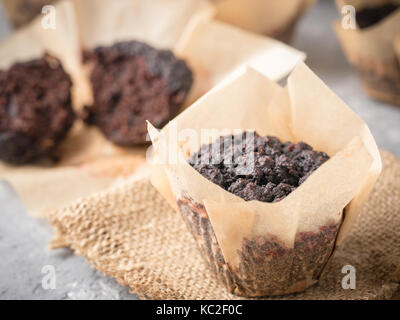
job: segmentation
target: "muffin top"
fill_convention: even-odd
[[[320,166],[330,158],[326,153],[313,150],[311,146],[303,142],[295,143],[288,142],[282,143],[278,138],[271,136],[263,136],[247,131],[241,134],[224,136],[209,144],[202,145],[199,151],[191,155],[189,162],[191,166],[206,178],[226,190],[248,201],[257,200],[264,202],[278,202],[287,196],[299,186]]]
[[[109,47],[98,47],[91,52],[86,51],[84,55],[85,61],[92,63],[93,67],[90,78],[93,89],[94,100],[93,105],[88,107],[84,116],[87,123],[97,125],[108,139],[119,145],[129,146],[146,142],[147,128],[146,120],[150,121],[157,127],[161,127],[174,117],[178,112],[190,89],[193,81],[192,73],[184,61],[176,58],[170,50],[159,50],[139,41],[119,42]]]
[[[16,63],[6,70],[0,70],[0,159],[11,163],[18,164],[28,162],[46,153],[59,142],[63,139],[72,125],[75,117],[71,101],[71,89],[72,83],[69,76],[64,70],[59,60],[46,54],[45,57],[21,63]]]

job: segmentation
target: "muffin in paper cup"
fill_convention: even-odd
[[[335,29],[346,56],[349,62],[356,70],[361,80],[366,93],[372,98],[393,104],[400,105],[400,65],[398,57],[396,55],[396,37],[400,35],[400,2],[395,0],[391,1],[379,0],[359,1],[361,0],[336,0],[339,13],[345,5],[350,5],[355,8],[356,14],[355,29],[344,27],[341,21],[335,22]],[[372,10],[383,11],[387,13],[378,13],[378,19]]]
[[[79,59],[76,53],[78,44],[73,9],[70,3],[65,1],[60,1],[57,6],[58,14],[58,28],[45,29],[42,25],[40,16],[28,26],[20,29],[0,44],[0,110],[1,114],[0,137],[0,161],[13,165],[24,165],[42,160],[50,160],[57,158],[61,144],[66,140],[73,126],[75,118],[75,108],[79,103],[79,96],[80,90],[78,82],[81,76]]]
[[[234,25],[252,32],[263,34],[288,43],[291,39],[298,21],[302,16],[315,2],[315,0],[302,0],[280,1],[250,0],[212,0],[216,10],[216,19]]]
[[[350,230],[380,173],[382,164],[377,146],[366,124],[356,115],[303,63],[299,63],[288,79],[287,87],[283,88],[250,67],[219,85],[197,101],[160,131],[148,124],[149,132],[153,145],[152,159],[154,167],[152,183],[173,207],[180,212],[196,242],[206,263],[221,282],[232,293],[249,297],[286,294],[302,291],[317,282],[336,247],[340,245]],[[256,200],[246,201],[207,179],[189,164],[188,159],[207,141],[214,141],[228,132],[254,131],[263,136],[274,136],[283,141],[306,142],[316,150],[325,152],[330,158],[317,169],[299,186],[280,201],[269,203]]]

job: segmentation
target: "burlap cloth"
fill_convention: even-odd
[[[51,222],[55,229],[55,237],[49,248],[70,247],[78,254],[84,256],[93,267],[106,274],[115,278],[123,285],[129,286],[132,292],[138,294],[140,298],[155,299],[236,299],[240,298],[229,293],[218,282],[204,264],[192,238],[179,214],[174,212],[147,180],[132,181],[103,192],[78,201],[74,205],[51,214]],[[382,152],[384,169],[373,193],[368,201],[351,234],[336,252],[327,267],[319,283],[302,293],[274,298],[291,299],[391,299],[399,288],[400,276],[400,160],[386,152]],[[343,289],[341,283],[343,276],[342,267],[349,264],[356,268],[356,289]]]

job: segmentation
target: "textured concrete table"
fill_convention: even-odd
[[[52,252],[45,251],[46,245],[51,238],[52,232],[46,222],[33,219],[28,216],[15,194],[4,181],[0,186],[0,299],[136,299],[135,295],[130,295],[128,289],[121,286],[113,279],[106,277],[90,267],[82,257],[75,256],[68,250],[60,250]],[[332,28],[332,23],[337,16],[333,1],[321,1],[307,15],[300,24],[293,45],[308,54],[307,63],[326,83],[333,90],[367,122],[380,147],[388,150],[400,157],[400,108],[371,100],[364,95],[359,81],[346,62]],[[41,281],[45,279],[48,266],[54,268],[56,277],[55,289],[44,290]],[[10,31],[0,9],[0,38],[4,36]]]

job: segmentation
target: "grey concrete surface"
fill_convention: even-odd
[[[51,240],[52,234],[50,227],[46,222],[28,217],[22,205],[13,192],[5,182],[0,182],[0,257],[0,299],[136,299],[136,295],[131,295],[126,287],[122,287],[113,279],[105,276],[96,270],[89,267],[82,257],[73,255],[71,251],[67,249],[51,251],[46,250],[47,243]],[[54,286],[46,286],[50,275],[48,266],[53,268],[55,277]]]
[[[114,280],[103,275],[91,268],[81,257],[75,256],[68,250],[46,251],[46,245],[51,238],[52,232],[49,226],[43,221],[36,220],[29,217],[14,193],[7,184],[3,182],[0,187],[0,299],[136,299],[135,295],[129,294],[128,290],[120,285]],[[307,15],[301,22],[292,45],[308,53],[307,63],[326,83],[339,96],[358,114],[367,122],[380,147],[387,149],[400,157],[400,108],[371,100],[364,95],[359,80],[346,62],[332,28],[332,23],[337,14],[332,1],[321,1]],[[54,266],[56,278],[56,288],[52,290],[45,290],[42,286],[42,280],[47,275],[42,273],[42,268],[49,265]],[[10,30],[0,10],[0,39],[4,37]]]

